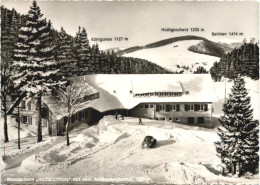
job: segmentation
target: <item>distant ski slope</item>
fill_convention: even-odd
[[[125,54],[122,56],[130,57],[134,57],[148,60],[161,66],[171,70],[180,72],[178,71],[184,70],[184,73],[191,73],[196,70],[197,66],[201,66],[209,70],[212,66],[215,61],[219,61],[220,58],[203,54],[194,53],[194,52],[188,50],[189,46],[196,45],[204,41],[202,40],[183,40],[185,41],[180,41],[170,44],[154,48],[148,48],[140,50]],[[188,66],[189,68],[190,69],[185,69],[181,68],[181,66]],[[179,64],[180,67],[178,67]]]

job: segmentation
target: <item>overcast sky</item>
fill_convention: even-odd
[[[127,37],[129,41],[121,41],[105,42],[99,43],[101,49],[116,47],[128,47],[148,44],[159,40],[182,35],[195,35],[202,36],[214,41],[218,41],[225,38],[241,41],[245,38],[255,37],[258,41],[259,24],[258,26],[259,8],[257,2],[168,2],[111,2],[61,1],[37,1],[45,18],[50,19],[56,29],[60,30],[62,25],[68,34],[75,35],[79,26],[84,26],[87,30],[89,41],[93,37],[103,38],[104,37]],[[10,1],[2,0],[1,4],[8,8],[14,8],[19,12],[24,14],[28,13],[29,8],[33,2],[24,0]],[[205,31],[196,33],[190,32],[162,32],[160,28],[191,28],[193,27],[205,28]],[[212,36],[212,32],[242,32],[244,36],[221,37],[223,36]]]

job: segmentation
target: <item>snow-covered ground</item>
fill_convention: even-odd
[[[148,60],[161,66],[171,70],[180,72],[178,71],[184,70],[184,73],[191,73],[191,72],[196,70],[197,67],[201,66],[207,69],[208,70],[212,67],[214,62],[219,60],[219,58],[217,57],[201,54],[195,53],[188,50],[189,46],[196,45],[202,41],[200,40],[190,40],[186,41],[183,41],[175,42],[171,44],[155,48],[152,48],[144,49],[134,52],[123,55],[127,57],[132,57],[144,59]],[[178,68],[177,65],[184,66],[189,66],[189,67],[188,71],[182,68]]]
[[[2,181],[9,177],[32,177],[36,179],[43,178],[48,178],[65,177],[71,180],[76,177],[80,177],[80,181],[108,181],[146,183],[165,183],[184,184],[211,183],[258,184],[257,177],[249,178],[224,177],[220,175],[218,166],[220,161],[216,154],[214,142],[218,140],[216,129],[209,129],[162,121],[143,119],[144,125],[138,125],[138,118],[126,118],[123,120],[115,120],[113,116],[106,116],[95,126],[89,127],[82,125],[71,132],[70,146],[66,146],[66,140],[65,136],[47,138],[44,142],[35,144],[28,148],[18,152],[11,152],[5,156],[5,162],[6,170],[2,171]],[[157,144],[155,148],[151,149],[141,149],[141,143],[146,135],[154,136],[157,140]],[[9,143],[15,145],[14,140]]]
[[[15,122],[15,118],[8,116],[7,120],[8,126],[8,132],[9,140],[17,140],[18,133],[17,128],[18,126],[16,120]],[[26,124],[22,124],[21,122],[20,129],[21,127],[20,132],[20,138],[23,138],[31,136],[36,136],[36,134],[33,130],[32,132],[30,129],[29,130]],[[4,139],[4,131],[2,127],[1,129],[1,141],[5,140]],[[3,117],[1,117],[1,122],[3,126],[4,121]]]

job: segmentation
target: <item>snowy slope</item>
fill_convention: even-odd
[[[115,120],[113,116],[106,116],[101,120],[97,126],[93,126],[88,128],[81,126],[82,130],[78,129],[71,133],[70,146],[66,146],[65,137],[55,137],[51,139],[52,143],[47,141],[43,144],[41,149],[37,143],[37,148],[31,147],[32,153],[11,169],[2,172],[3,179],[10,174],[16,174],[16,177],[32,177],[36,178],[53,177],[66,177],[70,178],[77,177],[87,177],[89,181],[94,181],[95,178],[104,179],[100,181],[114,181],[108,179],[117,179],[117,182],[154,183],[189,184],[229,183],[252,184],[256,184],[259,180],[255,177],[252,179],[228,177],[221,177],[218,167],[220,161],[216,154],[214,142],[219,140],[215,129],[211,130],[202,128],[168,122],[143,119],[144,125],[137,125],[138,119],[125,117],[125,120]],[[142,149],[141,144],[145,135],[153,135],[158,141],[156,147],[152,149]],[[17,160],[22,156],[27,156],[22,152],[16,154]],[[7,168],[15,161],[6,161]]]
[[[195,70],[198,66],[202,66],[208,70],[210,69],[215,61],[219,61],[219,58],[217,57],[201,54],[195,53],[191,51],[188,50],[189,47],[193,45],[197,45],[199,43],[203,41],[201,40],[190,40],[186,41],[181,41],[175,42],[171,44],[155,48],[144,49],[123,55],[123,56],[130,57],[134,57],[148,60],[161,66],[171,70],[180,72],[178,71],[184,70],[185,72],[183,73],[190,73]],[[187,70],[182,68],[178,68],[177,65],[184,66],[189,66],[190,69]]]

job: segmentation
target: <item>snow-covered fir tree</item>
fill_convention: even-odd
[[[10,14],[8,10],[1,8],[2,12],[1,16],[2,22],[1,32],[2,36],[1,41],[1,108],[4,119],[4,124],[3,122],[4,130],[4,141],[7,142],[9,141],[8,135],[7,124],[7,113],[8,109],[7,104],[8,99],[12,93],[13,91],[13,83],[11,79],[12,73],[13,73],[12,64],[12,58],[14,46],[16,44],[13,44],[17,41],[18,29],[18,25],[17,14],[15,10],[13,9]]]
[[[252,120],[253,116],[252,115],[253,110],[251,109],[250,100],[247,90],[245,87],[245,81],[239,74],[234,80],[234,84],[227,100],[223,105],[223,109],[224,115],[220,117],[219,121],[222,127],[218,127],[218,134],[220,138],[220,142],[216,142],[216,150],[218,155],[221,159],[224,169],[230,171],[234,174],[241,175],[248,171],[254,172],[258,164],[258,131],[258,122]]]
[[[61,75],[63,74],[67,76],[71,76],[73,75],[72,73],[76,65],[74,55],[72,51],[72,39],[68,36],[63,28],[61,28],[61,30],[59,34],[58,45],[59,45],[58,54],[57,52],[58,57],[59,67],[61,67],[60,73]]]
[[[92,72],[93,70],[93,62],[89,59],[91,59],[91,53],[89,43],[89,41],[87,37],[86,29],[84,28],[83,28],[78,37],[79,37],[77,42],[79,43],[78,52],[77,50],[79,61],[77,67],[80,74],[88,74]]]
[[[57,76],[58,69],[58,65],[56,60],[54,56],[53,49],[54,45],[50,36],[51,27],[51,23],[42,18],[41,11],[35,0],[32,4],[28,13],[28,18],[24,27],[21,27],[16,46],[16,48],[14,51],[14,66],[16,69],[16,73],[14,76],[14,81],[19,89],[21,91],[25,91],[30,96],[37,96],[38,114],[38,137],[37,142],[42,142],[41,119],[41,96],[46,93],[50,93],[53,89],[63,83]]]
[[[101,57],[99,48],[98,44],[94,44],[92,48],[92,52],[94,57],[93,56],[94,66],[94,72],[97,73],[100,71],[101,71],[100,65],[100,61]]]

